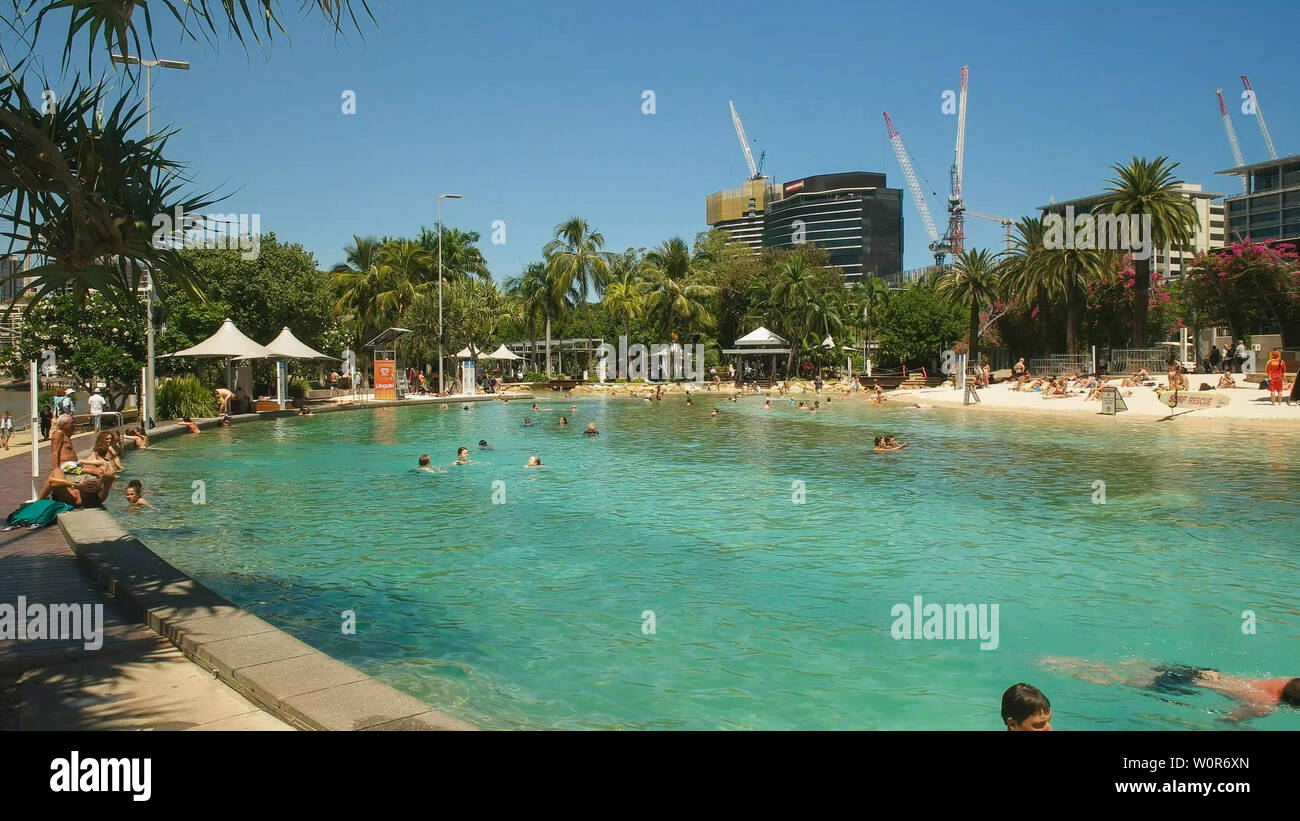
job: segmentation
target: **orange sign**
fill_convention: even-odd
[[[396,363],[392,360],[375,360],[374,396],[375,400],[396,400]]]

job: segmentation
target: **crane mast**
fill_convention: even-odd
[[[940,238],[910,159],[899,133],[894,126],[887,112],[883,113],[889,137],[902,171],[930,240],[929,248],[935,252],[936,265],[942,265],[947,250],[946,246]]]
[[[1222,119],[1232,152],[1236,167],[1244,166],[1244,161],[1238,140],[1228,111],[1222,96],[1221,89],[1216,89],[1215,92],[1218,102]],[[1243,175],[1241,182],[1244,193],[1249,193],[1248,183]]]
[[[1244,87],[1249,93],[1254,106],[1255,115],[1260,127],[1268,151],[1271,159],[1277,159],[1277,155],[1260,108],[1258,98],[1250,84],[1247,75],[1243,74],[1241,77]]]
[[[736,132],[741,144],[744,155],[750,174],[749,179],[759,179],[760,175],[759,170],[755,162],[743,125],[733,102],[729,101],[732,118]]]
[[[964,250],[964,203],[962,197],[967,99],[969,66],[962,66],[958,111],[957,135],[953,163],[950,174],[951,180],[951,192],[948,203],[949,223],[947,234],[944,239],[954,258]]]

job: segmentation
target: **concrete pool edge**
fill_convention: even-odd
[[[224,684],[276,718],[300,730],[476,730],[476,726],[442,712],[323,653],[235,605],[168,563],[129,533],[103,508],[80,509],[58,516],[58,525],[69,547],[91,577],[104,585],[108,594],[143,623],[177,647],[193,664],[215,675]],[[149,435],[155,441],[189,433],[182,425],[156,427]],[[291,411],[232,416],[234,424],[294,415]],[[390,406],[387,402],[329,409],[338,411]],[[217,426],[217,419],[196,420],[201,429]]]

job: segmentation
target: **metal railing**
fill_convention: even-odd
[[[1112,349],[1108,352],[1107,361],[1107,373],[1112,374],[1132,374],[1144,367],[1149,373],[1157,373],[1165,370],[1170,351],[1166,346],[1159,348],[1131,349]],[[1102,351],[1098,349],[1098,358],[1102,358]]]
[[[1063,354],[1031,358],[1029,362],[1030,373],[1036,376],[1045,376],[1054,377],[1065,375],[1089,373],[1092,369],[1091,353],[1071,355]]]

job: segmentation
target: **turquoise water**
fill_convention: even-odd
[[[1028,680],[1052,698],[1056,729],[1215,728],[1231,704],[1214,693],[1161,699],[1151,691],[1089,683],[1043,668],[1044,655],[1189,664],[1245,675],[1300,675],[1295,489],[1300,478],[1300,438],[1280,427],[1135,420],[1034,418],[940,409],[917,411],[837,401],[815,416],[754,398],[716,404],[707,398],[686,409],[679,399],[651,405],[626,400],[546,401],[552,412],[531,413],[526,402],[483,403],[464,411],[425,406],[281,419],[171,440],[130,457],[128,477],[143,478],[159,510],[119,516],[147,545],[218,592],[312,645],[461,718],[499,728],[730,728],[999,729],[999,695],[1012,683]],[[891,609],[920,595],[925,603],[998,604],[998,649],[969,640],[895,640]],[[1300,730],[1300,711],[1282,710],[1246,726]],[[869,448],[876,432],[914,442],[902,453],[876,456]],[[447,475],[413,474],[417,455],[428,452]],[[461,444],[478,464],[449,468]],[[1256,613],[1256,634],[1243,636],[1241,613]],[[355,636],[340,629],[346,609],[356,613]],[[195,480],[205,482],[206,505],[192,504]],[[1094,504],[1095,480],[1105,481],[1106,504]],[[545,470],[522,468],[529,454],[541,455]],[[597,438],[580,435],[591,420],[603,431]]]

